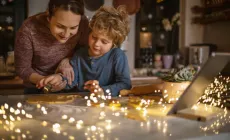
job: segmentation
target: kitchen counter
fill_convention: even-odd
[[[14,79],[10,79],[0,80],[0,94],[6,94],[4,95],[15,94],[23,94],[23,88],[24,88],[22,79],[18,78],[20,77],[15,77]],[[133,77],[131,78],[132,86],[134,87],[139,86],[156,84],[161,83],[161,80],[159,78],[155,77]]]
[[[23,83],[22,79],[18,78],[20,77],[16,77],[12,79],[8,79],[0,80],[0,89],[18,88],[23,88]],[[132,84],[132,85],[136,85],[151,84],[159,83],[160,81],[161,80],[157,77],[133,77],[131,78]]]
[[[230,114],[228,113],[223,116],[219,116],[206,122],[201,122],[180,118],[173,116],[166,116],[167,111],[173,105],[169,104],[161,105],[157,103],[154,104],[145,111],[138,110],[128,105],[128,97],[116,98],[121,103],[121,107],[117,107],[113,108],[106,105],[105,107],[90,107],[86,106],[86,100],[82,98],[76,98],[73,102],[66,104],[43,104],[39,105],[26,103],[26,99],[30,96],[21,95],[19,96],[4,96],[0,97],[0,103],[5,110],[5,114],[0,111],[0,138],[5,139],[21,139],[25,138],[29,139],[38,140],[44,139],[49,140],[60,140],[89,139],[128,140],[143,139],[147,140],[158,139],[170,140],[179,139],[198,140],[211,139],[228,140],[230,135]],[[52,95],[56,97],[60,95]],[[10,123],[9,120],[13,120]]]
[[[21,94],[25,93],[24,92],[24,88],[22,79],[18,78],[20,77],[16,77],[12,79],[1,79],[0,82],[0,94],[3,95]]]
[[[16,77],[12,79],[1,79],[0,82],[0,89],[8,89],[19,88],[23,88],[23,83],[22,79],[18,78],[20,77]]]

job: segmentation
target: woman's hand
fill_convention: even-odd
[[[61,84],[60,84],[56,86],[52,86],[51,91],[54,92],[60,91],[66,87],[67,82],[66,81],[62,81]]]
[[[63,84],[64,81],[62,81],[62,76],[59,74],[55,74],[48,76],[44,78],[37,82],[36,86],[38,89],[42,88],[48,84],[52,85],[52,87],[58,87]]]
[[[85,81],[84,88],[84,89],[88,90],[92,93],[97,94],[104,95],[104,91],[102,89],[99,85],[99,81],[95,80],[90,80],[86,82]]]
[[[74,80],[74,71],[70,63],[69,58],[65,58],[67,59],[63,59],[59,65],[56,71],[56,73],[62,73],[64,77],[66,77],[68,80],[68,84],[71,85]]]

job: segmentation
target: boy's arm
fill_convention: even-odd
[[[70,59],[72,58],[66,58],[62,60],[57,68],[55,73],[61,73],[67,78],[69,83],[67,84],[71,84],[73,82],[74,78],[74,72],[72,66],[70,64]]]
[[[77,63],[77,57],[75,53],[74,56],[71,58],[70,63],[73,69],[74,73],[74,78],[71,85],[69,84],[68,79],[64,77],[67,82],[67,84],[65,88],[65,89],[69,90],[67,89],[72,89],[74,87],[78,85],[78,69],[77,65],[78,61]]]
[[[105,95],[106,94],[108,94],[107,91],[109,90],[112,96],[118,96],[120,91],[120,90],[125,89],[131,89],[131,83],[129,69],[128,61],[126,56],[123,51],[116,56],[114,64],[115,64],[115,83],[114,83],[110,85],[100,87],[104,90]]]

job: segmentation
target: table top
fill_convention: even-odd
[[[121,103],[121,107],[111,107],[106,105],[105,107],[91,107],[87,106],[87,100],[83,98],[76,98],[73,102],[65,104],[30,104],[26,102],[28,98],[35,95],[12,95],[10,96],[0,96],[0,102],[1,106],[0,113],[0,138],[5,139],[20,139],[24,138],[36,140],[47,139],[53,140],[78,139],[91,139],[114,140],[157,139],[189,139],[193,140],[202,139],[229,139],[230,133],[230,115],[228,112],[223,115],[219,115],[215,118],[206,122],[202,122],[171,116],[166,116],[167,111],[173,105],[169,104],[163,104],[155,103],[145,111],[139,108],[134,108],[128,105],[128,97],[115,98]],[[43,97],[48,95],[39,95]],[[60,95],[51,95],[55,97]]]
[[[23,84],[23,80],[16,76],[15,78],[9,79],[0,79],[0,89],[5,89],[20,88],[24,88]]]
[[[0,79],[0,89],[5,89],[20,88],[24,88],[23,81],[22,79],[17,76],[15,78],[7,79]],[[131,79],[133,87],[134,86],[138,85],[153,84],[157,84],[161,82],[161,80],[159,78],[155,77],[132,77]]]

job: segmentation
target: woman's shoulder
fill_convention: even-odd
[[[46,29],[45,25],[46,27],[45,20],[45,13],[39,13],[41,14],[34,15],[30,17],[27,18],[23,23],[21,27],[21,28],[25,28],[29,29],[32,33],[35,32],[37,32],[39,30],[40,33],[43,29],[44,31],[44,26]]]

